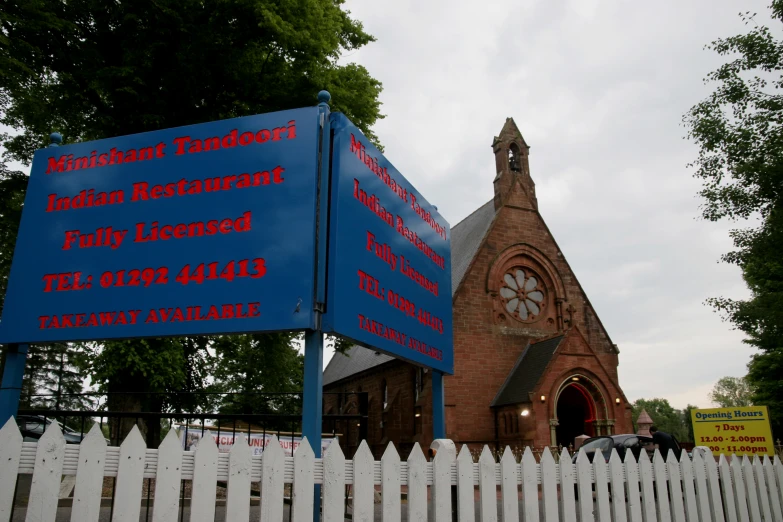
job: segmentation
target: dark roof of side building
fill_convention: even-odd
[[[460,222],[451,229],[452,297],[465,275],[483,240],[487,233],[496,213],[494,206],[494,200],[490,200]],[[322,385],[326,386],[394,359],[393,357],[381,354],[373,350],[354,345],[348,351],[346,355],[335,353],[324,371]]]
[[[346,356],[336,352],[333,356],[323,374],[323,386],[328,385],[358,373],[380,365],[395,359],[392,357],[354,344],[348,351]]]
[[[514,367],[509,374],[491,404],[492,407],[521,403],[531,401],[528,394],[534,389],[564,336],[564,334],[528,345],[519,357]]]

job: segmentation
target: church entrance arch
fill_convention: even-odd
[[[579,436],[584,435],[591,437],[596,436],[596,422],[599,416],[597,404],[602,404],[600,391],[590,380],[583,376],[573,375],[563,382],[557,394],[555,412],[557,422],[555,433],[556,443],[565,447],[574,444],[574,439]]]

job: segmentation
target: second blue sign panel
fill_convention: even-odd
[[[325,329],[389,354],[449,374],[453,374],[453,351],[450,241],[450,228],[446,221],[345,116],[333,113],[332,172],[329,256],[328,302]]]

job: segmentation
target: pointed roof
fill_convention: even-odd
[[[649,429],[653,424],[653,421],[647,412],[643,409],[640,414],[637,420],[637,424],[638,428],[636,434],[643,436],[651,437],[652,435]]]
[[[493,146],[505,136],[518,136],[522,142],[525,147],[530,148],[530,147],[525,140],[515,122],[512,118],[508,117],[499,135],[493,138]]]
[[[565,336],[563,334],[528,345],[523,351],[490,406],[494,407],[521,403],[530,401],[529,394],[535,387]]]
[[[653,421],[647,412],[643,409],[640,414],[638,419],[637,420],[637,424],[647,424],[652,425]]]

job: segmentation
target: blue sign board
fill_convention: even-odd
[[[213,122],[40,150],[35,153],[0,326],[0,343],[20,343],[263,331],[298,330],[315,328],[313,312],[319,111],[314,107]]]
[[[449,224],[366,138],[363,134],[342,115],[334,113],[332,117],[332,166],[327,305],[324,329],[402,359],[449,374],[453,373],[452,304],[451,287],[450,232]]]

